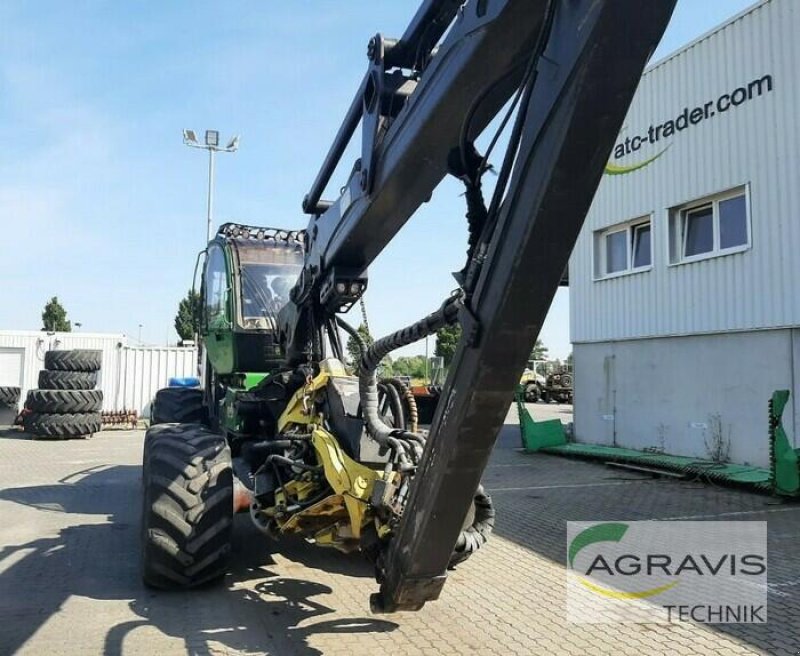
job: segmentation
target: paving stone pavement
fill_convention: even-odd
[[[186,593],[153,593],[140,584],[138,566],[139,465],[143,431],[110,431],[85,441],[39,442],[12,431],[0,432],[0,654],[151,655],[194,654],[468,654],[775,654],[797,656],[800,643],[800,504],[780,504],[768,497],[695,483],[655,480],[580,461],[520,453],[518,429],[511,424],[504,429],[483,481],[495,500],[498,514],[496,535],[487,547],[450,575],[440,600],[429,604],[420,612],[381,616],[369,613],[368,597],[376,588],[369,565],[357,555],[347,556],[295,541],[278,545],[257,534],[246,516],[237,517],[234,569],[222,584]],[[766,519],[769,523],[770,572],[769,625],[571,625],[565,621],[565,520],[675,518]],[[535,414],[560,411],[555,407],[533,406]]]

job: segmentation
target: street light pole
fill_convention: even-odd
[[[199,143],[193,130],[185,129],[183,132],[183,143],[190,147],[206,149],[209,154],[208,188],[207,203],[207,229],[206,244],[213,238],[213,200],[215,165],[214,158],[215,153],[220,152],[226,152],[230,153],[238,151],[239,140],[239,136],[233,136],[225,147],[219,146],[219,132],[215,130],[206,130],[203,144]]]
[[[213,200],[214,176],[214,150],[210,148],[208,149],[209,155],[208,193],[207,208],[207,230],[206,243],[211,242],[213,229],[212,224]]]

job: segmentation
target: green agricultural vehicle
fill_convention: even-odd
[[[376,33],[367,44],[367,71],[301,206],[309,221],[303,232],[225,224],[207,248],[202,280],[202,389],[159,392],[155,407],[143,450],[142,558],[145,583],[161,588],[192,587],[224,575],[229,557],[234,512],[248,512],[256,527],[270,537],[296,536],[346,552],[360,550],[373,561],[380,589],[370,600],[375,611],[417,610],[439,597],[449,571],[486,542],[494,522],[494,509],[480,482],[526,362],[557,289],[646,62],[668,22],[676,0],[492,0],[423,0],[403,33],[392,38]],[[456,288],[428,315],[369,344],[341,316],[361,299],[367,284],[367,271],[421,205],[429,201],[446,175],[464,186],[466,259],[455,277]],[[379,380],[378,370],[387,356],[458,322],[462,331],[428,431],[419,431],[414,396],[402,380]],[[343,330],[360,347],[353,376],[344,368]],[[489,198],[483,194],[482,177],[492,169],[497,173]],[[329,110],[327,97],[314,97],[322,113]],[[383,298],[383,304],[408,302],[404,297]],[[354,151],[360,154],[351,165],[343,159]],[[349,170],[344,184],[332,176]],[[360,148],[352,141],[360,126]],[[432,232],[429,239],[451,238]]]
[[[245,430],[245,421],[237,409],[240,394],[254,388],[269,374],[279,369],[283,363],[283,354],[277,338],[278,313],[288,303],[290,291],[301,272],[304,258],[303,232],[276,230],[225,224],[207,248],[201,288],[202,316],[199,332],[204,356],[205,403],[211,425],[235,436]]]
[[[228,224],[223,225],[206,249],[201,280],[201,315],[198,327],[203,387],[170,387],[158,391],[144,452],[143,573],[146,584],[163,589],[192,587],[221,576],[227,569],[234,512],[249,512],[254,523],[267,536],[299,535],[315,543],[348,552],[359,549],[376,557],[380,543],[391,533],[398,514],[392,498],[409,477],[389,473],[390,455],[364,429],[357,376],[349,375],[342,363],[333,357],[288,368],[279,337],[279,315],[289,303],[289,294],[302,272],[306,232]],[[379,418],[394,430],[417,432],[417,409],[406,380],[382,379],[377,384]],[[493,512],[489,498],[480,489],[450,563],[453,567],[482,545],[491,530]],[[365,289],[365,277],[337,282],[345,305],[352,304]],[[330,332],[327,339],[338,343],[338,332]]]

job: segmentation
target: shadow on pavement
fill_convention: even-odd
[[[186,592],[163,592],[146,589],[141,582],[139,570],[139,492],[140,466],[106,466],[78,471],[55,484],[0,490],[0,498],[45,512],[106,516],[110,523],[84,523],[59,529],[56,537],[44,537],[21,544],[4,546],[0,552],[0,567],[11,561],[0,577],[0,652],[14,653],[75,595],[102,600],[129,600],[129,609],[140,618],[118,622],[106,633],[104,654],[121,654],[125,637],[142,626],[152,626],[164,634],[182,640],[188,653],[208,653],[212,643],[234,651],[280,654],[321,654],[308,643],[314,634],[383,633],[397,629],[396,623],[367,617],[351,617],[309,622],[338,611],[317,599],[334,591],[328,586],[310,579],[281,577],[269,568],[276,564],[272,555],[277,545],[253,528],[247,516],[237,516],[232,570],[222,583]],[[316,570],[353,577],[372,576],[371,566],[362,558],[329,551],[296,540],[280,544],[282,557],[299,564],[299,573]]]
[[[727,634],[769,654],[784,653],[774,643],[777,626],[797,637],[800,618],[800,550],[797,546],[800,535],[800,504],[746,491],[693,481],[679,481],[606,468],[603,464],[542,454],[523,453],[519,426],[508,424],[501,429],[483,485],[491,493],[497,514],[494,533],[566,568],[566,530],[568,521],[698,520],[747,520],[768,522],[768,624],[706,624],[707,630]]]
[[[24,432],[20,429],[15,427],[5,427],[0,429],[0,439],[7,439],[28,440],[32,439],[31,435]]]

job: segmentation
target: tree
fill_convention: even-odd
[[[418,356],[401,356],[391,363],[391,374],[394,376],[408,376],[413,379],[421,379],[425,377],[426,370],[425,367],[425,358],[422,354]]]
[[[574,353],[570,352],[566,360],[566,365],[570,368],[574,367],[573,366],[573,354]]]
[[[358,344],[356,340],[353,336],[350,336],[347,341],[346,348],[350,361],[351,366],[356,367],[361,356],[361,352]],[[357,332],[360,336],[363,342],[368,346],[372,345],[374,341],[368,330],[367,326],[362,322],[358,327]]]
[[[458,323],[445,326],[438,330],[436,334],[436,340],[435,355],[443,358],[445,368],[449,366],[455,354],[456,349],[462,333],[461,327]]]
[[[55,295],[45,306],[42,315],[43,326],[42,330],[52,332],[71,332],[71,323],[67,318],[67,313]]]
[[[189,340],[194,338],[195,331],[199,329],[201,316],[201,301],[200,294],[190,289],[185,297],[180,301],[174,324],[176,332],[182,340]]]
[[[535,344],[532,349],[529,359],[537,361],[547,359],[549,349],[544,345],[541,339],[537,339]]]

